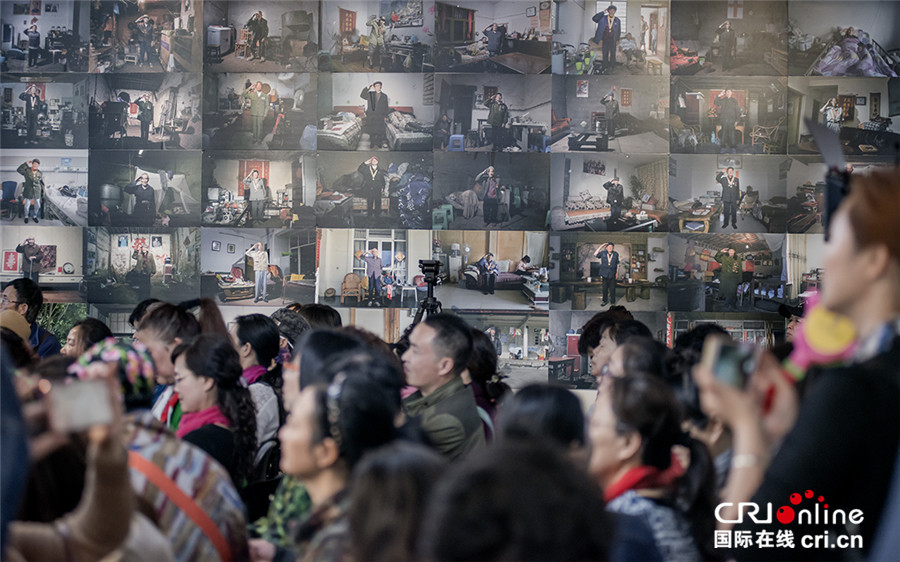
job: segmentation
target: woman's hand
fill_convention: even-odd
[[[276,548],[275,545],[263,539],[250,539],[249,542],[250,557],[252,562],[268,562],[273,560],[276,552]]]

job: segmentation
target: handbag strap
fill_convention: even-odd
[[[192,498],[187,495],[161,468],[135,451],[129,451],[129,466],[140,472],[161,491],[198,526],[214,546],[223,562],[229,562],[233,560],[230,546],[215,523]]]

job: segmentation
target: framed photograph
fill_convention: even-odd
[[[855,101],[855,105],[858,106],[866,106],[867,104],[867,100],[866,96],[856,96]]]
[[[58,13],[58,4],[56,3],[47,3],[44,7],[44,12],[47,13]]]
[[[119,235],[117,241],[117,246],[121,248],[124,247],[128,247],[129,245],[129,239],[128,235]]]
[[[605,176],[606,168],[605,163],[599,160],[588,160],[586,158],[583,162],[583,173],[597,175]]]
[[[2,271],[5,273],[17,273],[19,270],[19,253],[14,250],[3,250],[3,264]]]
[[[212,241],[211,244],[211,250],[215,252],[220,252],[221,248],[221,242],[219,241]]]
[[[381,4],[380,15],[396,28],[401,27],[422,27],[424,19],[423,6],[424,0],[409,0],[402,2],[387,0],[381,0]]]
[[[494,95],[498,93],[498,86],[484,86],[483,90],[484,94],[483,98],[485,101],[491,99]]]
[[[589,80],[578,80],[576,90],[576,98],[589,98]]]
[[[534,7],[527,7],[525,13],[526,17],[532,17],[536,15],[536,8]]]
[[[728,154],[724,155],[717,155],[717,169],[724,169],[732,166],[735,170],[740,170],[742,166],[742,155],[735,155]]]
[[[155,248],[159,248],[162,247],[162,236],[151,236],[151,247]]]
[[[476,93],[474,97],[474,108],[478,108],[482,106],[484,102],[484,97],[482,93]]]
[[[226,252],[229,254],[234,254],[236,249],[235,244],[231,243],[230,243],[226,245]]]

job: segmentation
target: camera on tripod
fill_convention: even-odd
[[[437,284],[439,272],[442,264],[439,260],[419,260],[419,267],[424,276],[425,282],[429,284]]]

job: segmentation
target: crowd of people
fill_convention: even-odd
[[[896,558],[900,517],[900,356],[900,176],[892,169],[857,177],[831,221],[822,294],[785,342],[760,352],[740,385],[725,381],[707,357],[710,341],[727,342],[729,332],[714,323],[701,324],[678,337],[671,349],[653,339],[651,330],[619,305],[597,314],[583,326],[578,345],[598,383],[585,414],[575,393],[555,384],[531,384],[512,392],[499,375],[494,337],[452,314],[430,314],[393,345],[358,327],[344,327],[333,307],[295,303],[270,315],[246,314],[226,323],[216,303],[206,298],[177,304],[146,300],[132,312],[133,338],[116,339],[101,321],[89,317],[73,325],[63,345],[36,322],[42,305],[41,289],[27,277],[10,282],[2,292],[2,520],[4,560],[668,560]],[[855,333],[855,344],[840,353],[824,343],[843,322]],[[829,533],[862,539],[846,551],[803,537]],[[804,521],[802,510],[815,506],[817,516]],[[759,506],[753,517],[742,516],[748,503]]]

